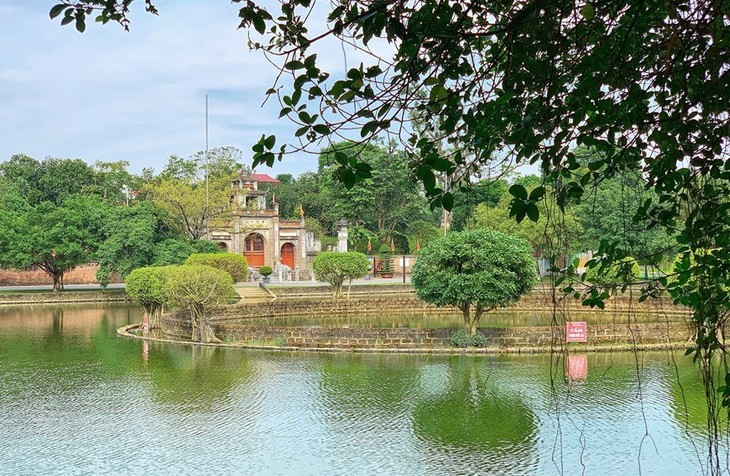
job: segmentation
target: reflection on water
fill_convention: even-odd
[[[0,309],[0,474],[393,474],[404,475],[479,474],[627,474],[646,474],[696,474],[702,461],[704,405],[697,374],[687,358],[661,353],[584,355],[587,374],[568,380],[577,364],[543,355],[519,356],[455,356],[280,353],[148,343],[116,337],[115,328],[140,320],[141,312],[133,307],[113,305]]]
[[[247,324],[254,325],[284,327],[393,328],[403,327],[412,328],[439,328],[464,326],[461,314],[436,315],[423,312],[414,313],[397,313],[343,314],[334,314],[323,316],[295,316],[264,318],[246,319]],[[523,327],[559,325],[563,326],[567,320],[576,321],[584,321],[591,325],[605,324],[610,326],[629,323],[629,316],[625,313],[599,312],[570,312],[570,320],[562,315],[554,315],[550,312],[540,311],[494,311],[484,315],[481,320],[481,326],[498,327]],[[683,322],[684,317],[680,315],[641,314],[641,322]],[[635,322],[637,316],[632,316],[630,322]]]

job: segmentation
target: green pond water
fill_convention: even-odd
[[[565,362],[542,355],[520,356],[449,356],[274,352],[148,343],[116,337],[115,328],[140,320],[141,311],[130,306],[0,307],[0,475],[164,474],[319,475],[421,475],[528,474],[647,475],[700,474],[705,458],[704,403],[696,371],[681,353],[597,354],[571,356],[571,379],[566,379]]]

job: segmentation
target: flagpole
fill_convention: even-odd
[[[205,181],[206,203],[206,210],[205,214],[206,222],[206,231],[207,237],[210,241],[209,218],[209,213],[210,215],[209,206],[209,153],[208,130],[208,96],[206,93],[205,98]]]

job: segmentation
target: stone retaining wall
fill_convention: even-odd
[[[272,302],[227,306],[214,310],[212,318],[217,337],[227,341],[307,348],[398,349],[449,347],[453,329],[384,328],[277,327],[254,325],[250,319],[266,317],[301,316],[327,316],[357,313],[361,314],[391,312],[424,312],[446,314],[458,312],[455,308],[436,308],[420,301],[411,294],[378,297],[335,300],[301,299],[277,300]],[[680,319],[672,319],[672,322],[595,325],[588,326],[588,346],[680,346],[691,337],[691,329]],[[564,341],[564,330],[560,327],[540,327],[480,328],[487,340],[486,347],[499,349],[514,348],[546,348]],[[632,302],[624,298],[616,300],[601,313],[623,312],[630,307],[641,312],[655,312],[661,310],[676,314],[683,310],[665,302],[643,303]],[[163,316],[163,329],[165,334],[179,339],[188,340],[191,333],[189,317],[185,310]],[[531,295],[522,299],[512,310],[550,309],[550,300],[547,296]],[[573,301],[567,301],[565,307],[573,307]],[[577,303],[576,310],[588,310]]]
[[[319,315],[362,313],[387,311],[412,312],[428,312],[432,314],[452,314],[461,312],[453,307],[438,308],[420,300],[412,294],[401,294],[357,296],[347,299],[334,300],[330,298],[294,299],[278,299],[273,301],[227,306],[214,310],[212,317],[215,320],[225,320],[264,317],[276,317],[296,315],[314,316]],[[643,303],[623,297],[609,299],[604,312],[624,312],[630,310],[639,313],[685,313],[686,309],[673,305],[668,299],[648,300]],[[505,310],[537,310],[552,309],[552,300],[549,295],[534,293],[524,297],[516,304]],[[558,303],[558,310],[587,311],[592,309],[581,305],[579,300],[569,299]]]
[[[449,347],[453,329],[382,328],[279,327],[248,325],[242,322],[219,322],[215,324],[216,335],[226,341],[306,348],[332,348],[371,349],[388,348],[399,349],[438,348]],[[683,322],[601,325],[589,325],[587,346],[656,346],[677,347],[685,343],[691,335],[691,328]],[[539,349],[562,344],[565,331],[560,327],[543,327],[480,328],[480,332],[486,337],[486,348],[505,348]],[[188,340],[191,333],[190,323],[182,315],[168,316],[164,320],[165,334],[179,339]]]

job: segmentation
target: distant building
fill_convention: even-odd
[[[230,252],[244,254],[250,268],[259,268],[267,264],[277,271],[281,265],[287,266],[282,274],[284,279],[309,279],[311,275],[311,260],[321,248],[320,243],[311,236],[307,236],[303,216],[298,220],[280,220],[277,203],[268,204],[265,190],[259,190],[259,183],[279,184],[280,182],[266,174],[249,173],[244,170],[232,182],[232,203],[234,210],[231,222],[227,226],[211,229],[211,240],[218,243],[220,247]]]

